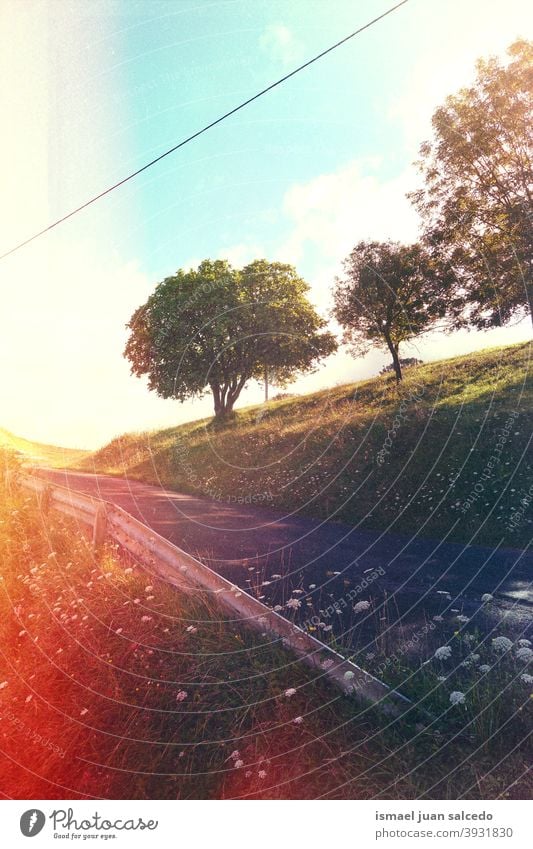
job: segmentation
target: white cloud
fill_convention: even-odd
[[[412,174],[410,170],[390,180],[382,180],[379,176],[379,162],[374,160],[352,162],[335,172],[318,176],[305,183],[295,184],[288,189],[283,200],[283,210],[292,225],[292,231],[279,250],[280,259],[296,263],[302,260],[307,246],[312,246],[314,252],[319,251],[325,261],[338,261],[346,257],[355,244],[362,239],[369,239],[410,241],[417,238],[418,226],[417,216],[405,195],[412,186]]]
[[[280,63],[285,66],[295,62],[302,56],[302,48],[300,44],[289,29],[284,24],[278,23],[267,26],[260,38],[259,43],[262,50],[275,61]]]

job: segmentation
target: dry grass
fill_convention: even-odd
[[[31,461],[32,465],[52,466],[56,468],[64,468],[80,461],[92,452],[84,450],[67,448],[35,442],[17,436],[4,429],[0,428],[0,447],[15,452],[23,461]]]

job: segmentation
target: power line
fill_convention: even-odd
[[[26,239],[1,255],[0,261],[56,227],[94,203],[131,180],[206,132],[286,81],[342,45],[380,21],[407,3],[408,0],[401,1],[339,41],[296,68],[229,111],[219,117],[127,176],[117,182]]]

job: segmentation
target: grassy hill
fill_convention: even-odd
[[[0,447],[8,448],[20,455],[22,460],[31,461],[34,465],[39,464],[61,468],[74,464],[91,453],[85,450],[66,448],[34,442],[17,436],[4,429],[0,428]]]
[[[484,544],[520,547],[530,542],[532,520],[526,500],[531,482],[531,412],[533,399],[530,343],[523,343],[414,367],[406,371],[403,384],[398,388],[391,374],[297,398],[282,400],[238,411],[231,420],[220,425],[209,418],[156,432],[125,434],[75,464],[78,468],[129,477],[231,503],[250,502],[345,522],[358,526]]]

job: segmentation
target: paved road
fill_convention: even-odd
[[[168,539],[271,606],[282,605],[284,613],[310,625],[322,640],[334,636],[357,651],[359,660],[375,648],[390,653],[424,630],[437,614],[452,622],[457,614],[470,617],[465,629],[477,624],[485,634],[500,633],[502,616],[517,633],[525,634],[532,621],[532,594],[533,554],[514,549],[491,549],[354,529],[338,523],[327,523],[248,505],[230,505],[207,498],[181,494],[123,478],[42,469],[38,472],[52,481],[117,504]],[[479,604],[483,593],[492,593],[496,601],[488,606]],[[368,611],[354,611],[354,605],[364,600],[372,603]],[[293,597],[301,603],[297,610],[284,605]],[[428,640],[440,641],[440,635],[430,632]]]

